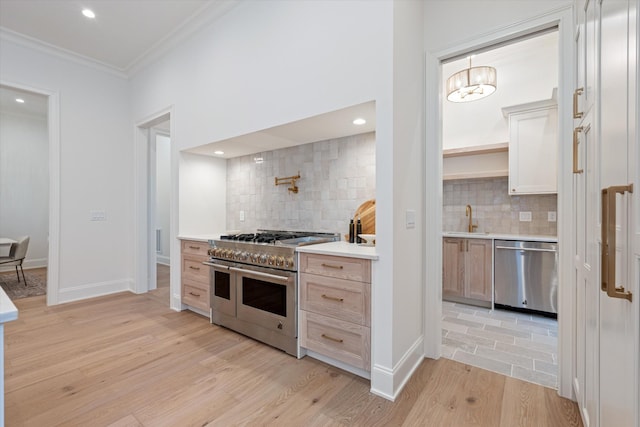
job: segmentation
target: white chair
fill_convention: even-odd
[[[22,276],[26,287],[27,284],[22,265],[24,260],[26,257],[29,241],[29,236],[26,236],[19,238],[17,242],[11,245],[9,256],[5,257],[0,257],[0,265],[7,266],[15,266],[18,279],[18,282],[20,282],[20,277],[18,267],[20,267],[20,271],[22,272]]]

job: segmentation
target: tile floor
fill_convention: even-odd
[[[557,388],[557,320],[546,317],[502,310],[494,310],[457,303],[443,301],[442,334],[442,356],[457,361],[552,388]]]

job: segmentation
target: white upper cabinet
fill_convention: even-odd
[[[554,99],[503,108],[503,114],[508,117],[509,125],[509,195],[530,194],[542,194],[557,193],[557,105]]]

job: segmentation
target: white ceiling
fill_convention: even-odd
[[[201,24],[225,13],[236,4],[236,0],[0,0],[0,27],[46,44],[87,58],[122,72],[128,72],[146,57],[163,48],[179,35],[190,34],[199,28]],[[83,7],[95,11],[96,19],[88,19],[81,14]]]

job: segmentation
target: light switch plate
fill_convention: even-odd
[[[532,220],[532,213],[529,211],[523,211],[519,212],[519,220],[522,222],[531,222]]]
[[[407,210],[406,213],[406,229],[410,229],[415,228],[415,223],[416,219],[415,210]]]
[[[557,215],[556,211],[548,211],[548,222],[556,222],[557,220]]]
[[[243,210],[242,209],[239,213],[239,219],[241,222],[245,221],[245,211]]]

